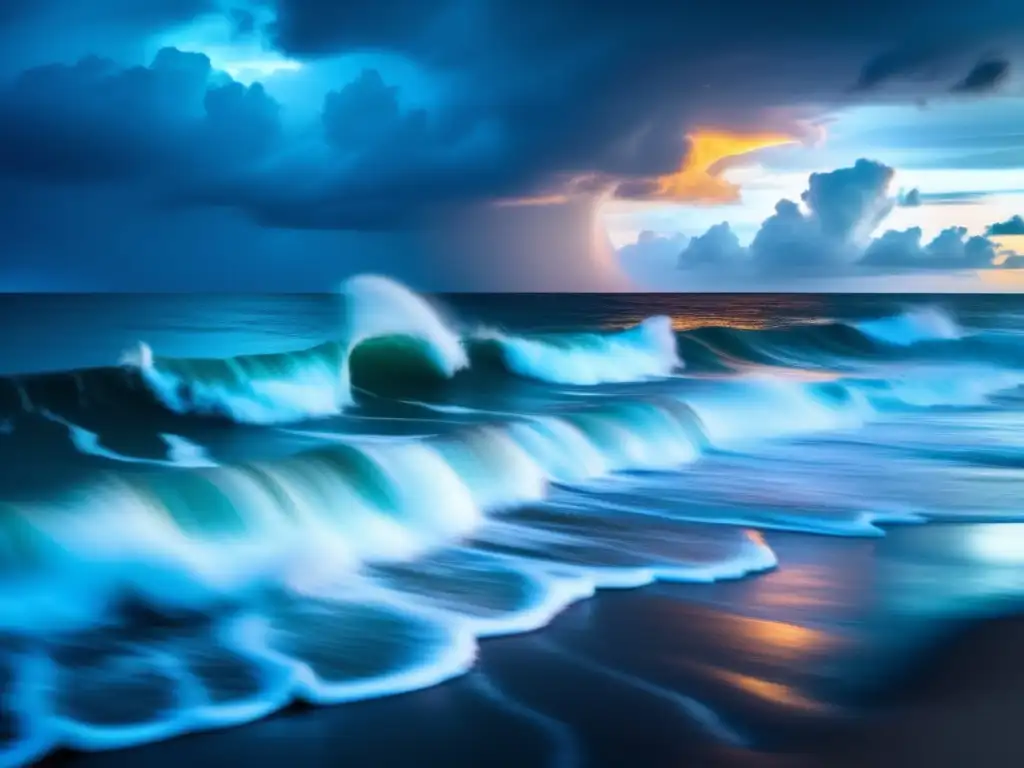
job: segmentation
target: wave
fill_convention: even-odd
[[[145,463],[175,466],[176,472],[112,474],[69,495],[43,502],[9,504],[0,516],[1,594],[17,599],[0,602],[0,628],[21,634],[104,622],[126,594],[167,610],[204,610],[220,601],[247,600],[251,591],[351,578],[367,567],[416,559],[460,541],[512,510],[543,502],[553,486],[577,486],[625,472],[672,470],[694,462],[710,450],[736,450],[761,440],[860,427],[890,398],[908,398],[911,405],[933,405],[919,390],[911,397],[890,387],[874,392],[872,382],[804,382],[757,375],[716,382],[716,386],[678,395],[660,395],[641,400],[589,399],[585,406],[543,415],[522,415],[496,424],[466,425],[444,436],[369,441],[337,434],[315,448],[283,459],[217,467],[195,443],[165,432],[168,458]],[[95,435],[52,413],[47,417],[68,430],[82,451],[129,463],[139,461],[102,448]],[[758,524],[751,520],[722,518],[719,523]]]
[[[212,359],[179,359],[155,357],[145,344],[124,360],[135,366],[160,401],[174,412],[217,414],[240,422],[263,424],[285,422],[334,415],[353,403],[352,384],[354,354],[376,362],[384,377],[408,375],[409,371],[423,370],[445,378],[469,364],[460,338],[446,324],[426,300],[393,281],[378,276],[357,276],[343,285],[342,340],[326,342],[310,349],[291,352]]]
[[[964,331],[951,314],[937,307],[916,307],[894,316],[856,323],[852,326],[868,337],[887,344],[902,346],[908,346],[926,341],[958,340],[964,337]]]
[[[159,356],[145,342],[124,355],[118,367],[42,375],[7,381],[7,412],[43,410],[70,415],[81,409],[104,409],[116,413],[123,403],[155,419],[158,408],[179,415],[214,416],[249,424],[274,424],[335,416],[355,404],[357,390],[388,396],[420,395],[469,369],[471,356],[480,372],[488,369],[492,360],[507,375],[546,382],[584,385],[634,381],[670,374],[681,365],[669,318],[651,318],[628,330],[604,334],[571,334],[530,338],[489,331],[463,334],[426,299],[383,277],[358,276],[345,283],[342,290],[338,339],[296,351],[215,358],[178,358]]]
[[[632,328],[620,332],[604,334],[586,333],[538,336],[534,338],[507,335],[497,331],[480,331],[472,340],[486,349],[490,344],[495,345],[501,364],[509,371],[520,376],[548,383],[585,386],[612,383],[635,382],[650,378],[667,376],[682,367],[670,317],[650,317]]]
[[[417,395],[470,367],[471,356],[485,368],[491,344],[502,369],[513,375],[545,382],[584,385],[634,381],[666,375],[681,366],[669,318],[653,317],[626,331],[604,334],[574,334],[528,338],[491,331],[463,334],[423,297],[384,277],[362,276],[350,279],[342,289],[341,340],[294,352],[215,359],[188,360],[156,357],[144,344],[124,361],[136,367],[161,402],[176,413],[216,414],[244,423],[269,424],[336,415],[355,402],[353,390],[360,389],[380,395]]]
[[[751,440],[850,426],[863,415],[856,397],[820,386],[753,378],[706,397],[661,397],[648,401],[613,401],[553,415],[525,416],[500,424],[469,425],[444,436],[369,440],[335,434],[312,449],[281,459],[217,467],[197,445],[165,434],[172,458],[147,463],[173,465],[179,471],[115,474],[52,501],[10,505],[0,535],[15,539],[22,559],[7,565],[9,575],[50,595],[33,608],[22,601],[0,607],[0,626],[11,631],[87,623],[105,615],[119,593],[142,595],[147,602],[175,609],[198,608],[267,583],[292,586],[308,578],[346,577],[369,564],[414,559],[468,535],[497,515],[546,499],[550,485],[579,484],[620,472],[674,469],[694,462],[709,448],[729,448]],[[90,437],[83,450],[107,456]],[[69,430],[75,425],[53,416]],[[325,572],[309,571],[314,562]],[[133,459],[114,454],[119,463]]]
[[[515,335],[489,328],[461,334],[429,302],[385,278],[362,277],[351,280],[343,292],[346,310],[344,339],[297,352],[210,360],[177,360],[154,357],[144,346],[135,359],[145,379],[165,405],[179,413],[212,413],[249,423],[278,423],[338,414],[355,403],[355,389],[391,397],[417,397],[441,387],[458,374],[486,377],[490,373],[543,383],[584,387],[637,382],[670,376],[689,366],[694,372],[747,370],[752,367],[845,369],[860,359],[897,359],[899,349],[924,341],[958,340],[965,336],[952,317],[935,308],[921,308],[880,320],[800,326],[759,332],[710,327],[676,335],[670,317],[651,317],[626,330],[601,333]]]
[[[516,335],[493,329],[463,330],[428,300],[383,277],[359,276],[343,285],[338,338],[307,349],[278,353],[195,359],[161,357],[144,344],[123,358],[121,366],[0,380],[0,409],[5,433],[16,429],[19,414],[48,412],[86,431],[71,433],[76,444],[113,422],[159,425],[163,434],[176,434],[173,416],[216,417],[243,424],[282,424],[335,416],[357,407],[362,392],[397,401],[446,400],[445,390],[457,379],[462,391],[490,392],[528,382],[585,388],[662,379],[680,374],[746,376],[754,372],[783,373],[819,371],[871,379],[891,376],[887,383],[866,389],[871,396],[891,389],[890,401],[942,405],[948,393],[950,404],[963,403],[966,396],[936,382],[921,385],[893,367],[909,360],[993,368],[991,360],[1005,358],[1005,368],[983,378],[1010,385],[1024,362],[1013,348],[965,333],[951,316],[934,307],[916,308],[887,318],[847,323],[836,322],[751,331],[711,326],[674,334],[670,317],[651,317],[628,329],[604,332]],[[987,384],[972,388],[976,401],[997,388]]]
[[[126,455],[111,450],[103,446],[98,435],[43,408],[39,413],[43,418],[66,428],[73,444],[81,453],[125,463],[146,464],[161,466],[186,467],[206,467],[215,466],[215,462],[208,456],[204,448],[180,436],[166,433],[158,434],[166,447],[166,459],[146,458]]]
[[[475,638],[537,629],[568,605],[603,587],[637,586],[657,579],[700,582],[740,577],[776,565],[770,548],[738,527],[720,532],[625,529],[611,536],[606,523],[577,516],[568,529],[561,514],[543,508],[552,486],[635,469],[678,466],[696,459],[705,440],[700,418],[683,402],[667,398],[659,403],[614,405],[562,417],[525,418],[502,426],[473,426],[443,437],[376,441],[338,439],[284,459],[152,473],[114,473],[55,499],[4,505],[0,517],[0,629],[29,646],[45,636],[48,653],[15,672],[28,680],[16,689],[53,699],[37,706],[22,697],[10,704],[26,718],[23,739],[0,757],[16,762],[61,744],[89,750],[126,746],[192,730],[253,720],[296,699],[331,704],[426,687],[466,671],[475,659]]]

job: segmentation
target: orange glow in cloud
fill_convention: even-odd
[[[676,173],[659,178],[658,196],[683,202],[701,204],[718,204],[734,202],[739,199],[739,186],[723,178],[722,173],[736,159],[761,149],[795,143],[800,140],[793,136],[780,133],[737,133],[721,130],[701,130],[688,134],[690,148],[682,167]]]
[[[1009,255],[1010,251],[1020,254],[1024,254],[1024,235],[991,236],[990,238],[1002,252],[996,258],[994,263],[998,265],[1002,264]]]

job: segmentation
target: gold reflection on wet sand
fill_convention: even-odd
[[[718,679],[754,697],[767,702],[797,709],[815,712],[823,712],[831,709],[828,705],[810,698],[783,684],[736,672],[715,667],[705,666],[704,671]]]
[[[735,616],[730,619],[733,629],[738,630],[737,636],[749,641],[760,649],[759,655],[766,655],[780,660],[797,658],[813,653],[820,653],[834,644],[834,638],[824,632],[799,625],[784,622]]]
[[[688,621],[699,620],[704,628],[704,634],[724,652],[733,653],[754,662],[776,666],[790,666],[795,662],[812,661],[834,650],[845,642],[842,637],[798,624],[715,611],[702,612],[695,618],[691,606],[672,606],[665,604],[659,620],[668,628],[675,625],[684,626]],[[669,615],[678,611],[678,621],[673,621]],[[686,663],[685,659],[677,658],[677,662]]]
[[[835,586],[831,578],[831,572],[825,567],[803,565],[798,568],[782,568],[772,573],[770,584],[752,586],[756,605],[766,608],[823,608],[835,606],[837,601],[830,596],[829,589]]]

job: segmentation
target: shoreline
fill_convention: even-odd
[[[296,704],[248,725],[195,733],[119,751],[90,753],[56,752],[38,764],[74,768],[118,768],[122,766],[220,766],[225,760],[253,766],[288,764],[290,768],[331,764],[461,768],[479,765],[613,768],[638,762],[646,768],[682,765],[799,768],[854,765],[902,765],[927,759],[934,765],[971,765],[941,759],[975,750],[974,763],[993,766],[990,750],[1024,750],[1024,739],[1013,743],[1012,712],[1024,715],[1024,668],[1015,657],[1024,640],[1024,615],[955,620],[930,635],[895,676],[876,660],[893,653],[884,615],[876,615],[875,595],[884,588],[883,552],[916,535],[911,528],[909,534],[862,540],[769,532],[769,544],[780,554],[778,569],[716,584],[656,584],[632,590],[606,590],[568,607],[546,627],[527,634],[481,639],[477,663],[468,673],[426,689],[327,708]],[[976,714],[1001,707],[990,727]],[[959,752],[931,735],[937,730],[960,746]],[[1015,663],[1021,668],[1011,690],[1003,691]]]

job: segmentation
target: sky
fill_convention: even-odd
[[[355,273],[378,272],[427,291],[1024,291],[1024,4],[1016,0],[854,0],[721,3],[653,0],[2,0],[0,15],[0,291],[325,291]]]

